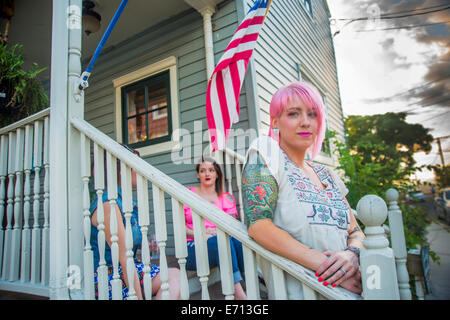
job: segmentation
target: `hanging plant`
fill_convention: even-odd
[[[23,69],[24,60],[23,53],[23,49],[22,45],[16,44],[9,48],[6,44],[0,44],[0,127],[2,127],[31,115],[49,106],[49,99],[40,81],[35,77],[46,68],[39,68],[35,62],[32,67],[27,71]]]

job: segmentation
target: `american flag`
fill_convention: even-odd
[[[213,151],[225,149],[231,125],[239,122],[239,96],[247,67],[265,18],[271,4],[271,0],[257,0],[247,14],[237,29],[223,55],[214,70],[209,81],[206,96],[206,113],[212,147]]]

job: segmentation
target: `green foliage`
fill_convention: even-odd
[[[400,183],[408,183],[410,175],[418,169],[415,165],[416,163],[413,157],[414,153],[422,151],[428,153],[431,151],[433,138],[428,129],[419,124],[410,124],[405,121],[406,113],[387,113],[378,115],[366,116],[349,116],[345,121],[348,135],[347,138],[349,149],[362,157],[361,162],[364,164],[374,163],[379,165],[380,174]]]
[[[442,189],[450,186],[450,166],[448,165],[443,166],[441,165],[432,165],[428,166],[428,170],[433,170],[435,174],[436,182],[437,186]]]
[[[0,128],[33,114],[49,106],[49,100],[47,95],[40,82],[36,79],[37,75],[46,68],[39,69],[36,63],[27,71],[23,69],[24,59],[22,45],[17,44],[9,48],[6,44],[0,44],[0,92],[7,96],[1,98],[0,109]]]
[[[407,191],[416,189],[417,185],[409,180],[409,175],[418,170],[413,159],[413,153],[421,151],[429,152],[431,148],[432,136],[428,134],[428,130],[419,125],[412,125],[405,122],[403,114],[399,115],[388,113],[384,115],[364,116],[350,116],[345,120],[347,145],[335,139],[335,132],[327,133],[334,143],[339,163],[338,169],[342,170],[344,174],[344,181],[349,191],[347,199],[352,208],[356,208],[358,202],[364,195],[373,194],[385,199],[385,193],[390,188],[395,188],[399,193],[399,206],[403,214],[404,229],[407,248],[414,248],[418,245],[427,245],[426,234],[426,229],[430,222],[422,208],[411,205],[402,201]],[[438,258],[434,252],[429,252],[432,259],[437,261]]]

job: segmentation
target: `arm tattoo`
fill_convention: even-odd
[[[278,196],[278,184],[265,163],[261,159],[258,153],[252,153],[249,158],[246,166],[245,166],[242,178],[243,199],[244,211],[247,219],[248,227],[261,219],[273,219]]]
[[[349,236],[356,232],[361,231],[361,229],[357,226],[356,225],[354,229],[353,227],[353,229],[349,234]]]

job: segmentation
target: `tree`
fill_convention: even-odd
[[[410,124],[405,121],[406,113],[388,113],[369,116],[349,116],[345,121],[348,134],[347,139],[350,151],[361,156],[362,164],[378,164],[385,169],[379,173],[395,181],[404,182],[409,180],[409,176],[417,170],[416,163],[413,157],[414,153],[422,151],[426,153],[431,152],[433,137],[426,128],[419,124]]]
[[[380,115],[364,116],[352,115],[345,119],[347,145],[334,139],[336,133],[328,132],[328,136],[334,143],[339,163],[338,170],[343,170],[344,180],[349,191],[346,197],[351,207],[356,208],[357,203],[364,195],[373,194],[385,198],[386,191],[390,188],[398,189],[400,196],[399,205],[403,213],[406,244],[408,248],[414,248],[418,245],[427,245],[426,234],[426,227],[431,223],[422,208],[413,206],[402,201],[403,196],[407,191],[417,187],[409,179],[410,175],[422,167],[415,167],[414,152],[430,152],[433,139],[428,130],[419,124],[409,124],[404,121],[406,116],[403,112],[398,114],[389,113]],[[431,258],[437,262],[439,258],[434,252],[430,252]]]
[[[435,166],[428,166],[428,169],[432,169],[434,171],[435,175],[435,180],[438,187],[442,189],[447,187],[450,186],[450,166],[448,165],[443,166],[441,165],[437,165]]]

